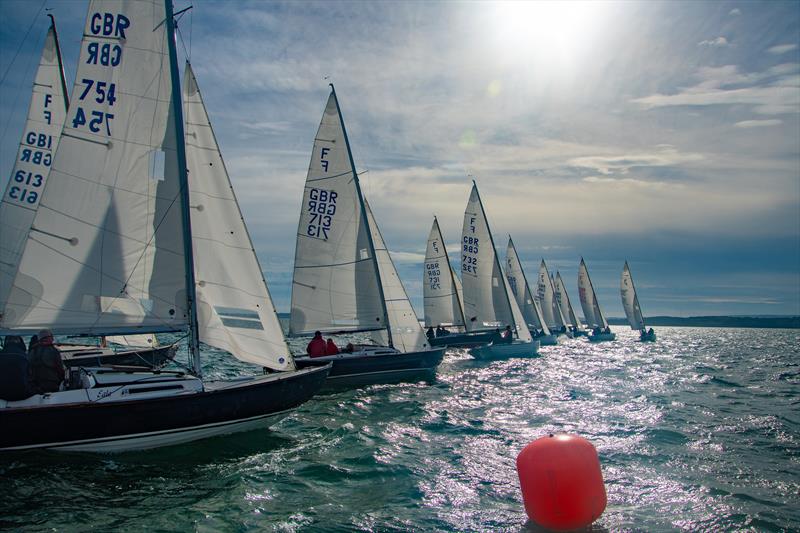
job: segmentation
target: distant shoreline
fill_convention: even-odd
[[[700,327],[741,328],[767,328],[800,329],[800,316],[772,317],[722,316],[705,316],[687,317],[655,316],[645,318],[647,326],[677,326]],[[616,325],[628,325],[627,319],[614,317],[608,319],[609,324]]]
[[[647,326],[674,326],[697,327],[746,328],[800,329],[800,316],[775,316],[771,317],[757,316],[750,317],[746,316],[701,316],[689,317],[655,316],[645,318]],[[628,325],[626,318],[612,317],[607,319],[610,325]],[[289,319],[289,313],[277,313],[280,318]]]

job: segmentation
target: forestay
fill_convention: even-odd
[[[60,55],[54,24],[48,30],[35,78],[24,131],[20,143],[15,164],[0,204],[0,313],[4,309],[17,269],[26,240],[50,172],[53,156],[59,141],[65,118],[67,106]]]
[[[597,327],[604,328],[608,327],[608,324],[603,316],[598,304],[595,292],[592,285],[585,262],[581,259],[578,276],[578,287],[581,304],[588,326],[591,328]]]
[[[275,309],[237,201],[191,66],[187,62],[184,78],[184,93],[186,153],[191,204],[191,216],[198,315],[199,339],[205,343],[229,352],[240,360],[277,370],[293,370],[294,364],[280,326]]]
[[[559,273],[557,270],[555,278],[555,296],[562,310],[566,310],[565,317],[568,322],[568,325],[579,328],[581,325],[576,316],[564,283]]]
[[[631,273],[626,260],[621,279],[621,297],[623,306],[630,325],[631,329],[640,331],[645,329],[645,325]]]
[[[34,330],[48,326],[57,333],[83,333],[96,334],[185,330],[189,324],[181,198],[178,172],[177,135],[172,115],[175,111],[173,100],[165,4],[149,0],[90,1],[71,103],[51,171],[2,316],[2,330]]]
[[[526,324],[534,326],[535,328],[543,331],[544,335],[550,335],[549,329],[543,320],[540,308],[533,296],[530,289],[513,242],[509,235],[507,250],[507,261],[506,274],[509,286],[524,317]]]
[[[385,243],[368,202],[365,202],[368,224],[372,233],[372,239],[379,268],[380,279],[382,285],[391,336],[390,340],[386,330],[373,331],[371,335],[374,341],[381,345],[390,345],[404,353],[425,350],[428,346],[426,336],[412,307],[405,290],[395,268]]]
[[[315,330],[338,332],[382,329],[386,327],[384,309],[378,283],[376,263],[372,253],[358,189],[358,179],[353,166],[336,96],[332,90],[315,138],[304,192],[297,237],[291,303],[290,335],[312,334]]]
[[[451,267],[445,246],[437,220],[435,217],[427,242],[423,276],[424,318],[426,327],[442,325],[464,326],[463,312],[461,307],[457,281]]]

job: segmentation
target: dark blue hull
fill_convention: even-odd
[[[487,332],[465,333],[451,334],[429,339],[431,346],[436,347],[440,347],[471,348],[487,344],[492,341],[494,331],[485,331]]]

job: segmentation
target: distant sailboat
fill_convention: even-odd
[[[90,1],[73,96],[47,186],[34,219],[0,321],[0,333],[12,335],[50,327],[55,334],[116,335],[158,331],[188,333],[192,372],[120,372],[113,369],[85,367],[71,370],[64,390],[34,394],[26,399],[0,402],[0,450],[43,448],[85,451],[121,451],[177,444],[211,436],[268,426],[308,399],[320,388],[330,367],[297,371],[285,342],[190,68],[186,68],[185,98],[188,132],[184,137],[183,103],[179,78],[171,1]],[[200,340],[265,368],[264,375],[221,381],[202,381]]]
[[[537,284],[537,299],[542,311],[543,317],[551,332],[557,335],[567,335],[566,319],[555,295],[555,290],[545,262],[542,258],[539,273]]]
[[[592,333],[588,335],[589,340],[593,342],[615,340],[616,336],[610,329],[606,320],[602,313],[583,258],[581,258],[581,262],[579,267],[578,282],[579,295],[582,307],[588,327],[593,329]]]
[[[626,260],[621,278],[621,297],[623,306],[630,325],[632,329],[640,332],[640,339],[642,342],[649,341],[653,342],[656,341],[656,335],[652,328],[648,331],[646,327],[639,303],[635,287],[627,261]]]
[[[471,349],[470,354],[479,359],[492,359],[510,357],[532,356],[537,354],[539,342],[533,340],[525,320],[503,272],[494,245],[493,239],[475,181],[465,211],[462,233],[462,278],[464,298],[464,312],[468,331],[476,331],[509,328],[511,334],[503,338],[496,338],[491,344]]]
[[[331,92],[315,139],[304,192],[296,243],[289,332],[290,336],[306,336],[318,331],[329,334],[370,332],[375,344],[354,346],[351,352],[316,357],[298,356],[295,361],[302,368],[325,362],[334,363],[328,381],[329,386],[352,386],[432,377],[444,354],[444,348],[431,349],[406,294],[368,204],[362,195],[336,93],[331,84]]]
[[[565,316],[568,322],[567,325],[574,336],[585,336],[586,332],[582,329],[581,324],[576,315],[572,306],[564,283],[558,271],[557,270],[554,281],[555,295],[557,300],[562,310],[566,310]]]
[[[428,338],[432,346],[473,347],[490,342],[493,332],[463,332],[465,324],[462,302],[463,290],[457,276],[450,265],[444,242],[437,219],[435,216],[427,243],[423,277],[423,293],[426,328],[435,328],[440,334],[432,337],[429,330]],[[456,332],[445,330],[449,327],[457,328]],[[443,329],[447,333],[441,333]]]
[[[542,345],[558,345],[557,336],[550,331],[543,318],[539,305],[531,291],[513,242],[509,235],[506,260],[506,275],[511,291],[514,295],[532,335]]]

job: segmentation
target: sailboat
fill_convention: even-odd
[[[436,327],[437,331],[446,331],[443,335],[431,336],[432,329],[429,329],[428,338],[431,346],[446,346],[464,348],[473,347],[491,342],[492,332],[465,332],[465,322],[462,303],[462,289],[457,276],[451,267],[438,221],[435,216],[428,239],[424,264],[425,268],[423,275],[423,292],[425,319],[425,328]],[[458,332],[447,331],[447,327],[458,327]]]
[[[579,296],[587,325],[592,331],[587,337],[592,342],[607,341],[616,340],[616,335],[610,329],[606,320],[602,313],[584,260],[581,257],[578,276],[578,282]]]
[[[306,336],[318,332],[332,334],[370,332],[372,344],[358,344],[340,353],[318,357],[299,356],[295,358],[298,367],[306,368],[329,361],[333,364],[327,383],[329,388],[433,378],[444,355],[444,348],[431,348],[406,294],[370,208],[362,194],[335,89],[331,83],[331,91],[315,138],[303,197],[296,243],[289,336]]]
[[[541,310],[531,291],[513,242],[509,235],[506,260],[506,275],[511,291],[514,295],[528,326],[532,331],[533,337],[542,345],[558,345],[557,336],[550,331],[543,318]]]
[[[586,336],[586,331],[581,326],[581,324],[575,313],[564,283],[560,275],[560,272],[557,271],[554,279],[555,295],[561,309],[566,311],[565,316],[569,330],[575,337],[580,336]]]
[[[330,367],[296,370],[286,344],[227,175],[191,68],[186,68],[185,99],[188,130],[184,136],[183,108],[177,61],[172,1],[90,1],[72,99],[46,188],[40,200],[0,322],[0,334],[17,334],[49,326],[56,334],[117,335],[151,332],[187,332],[192,366],[189,372],[119,371],[107,368],[81,367],[70,371],[67,383],[58,392],[40,393],[18,401],[0,400],[0,451],[43,448],[85,451],[121,451],[177,444],[207,437],[268,426],[311,397],[323,383]],[[264,368],[264,375],[221,381],[202,381],[200,340]]]
[[[632,330],[640,331],[640,341],[645,342],[656,342],[656,334],[652,328],[648,331],[646,327],[639,303],[635,287],[627,261],[626,260],[621,278],[621,296],[623,307]]]
[[[27,119],[13,171],[0,204],[0,302],[0,309],[5,308],[24,247],[50,173],[51,164],[59,142],[69,104],[69,100],[57,30],[54,16],[49,13],[50,23],[34,81]],[[172,359],[176,350],[176,345],[163,346],[141,345],[133,349],[114,350],[108,347],[61,342],[57,345],[66,366],[78,366],[88,364],[109,364],[154,367],[161,367]]]
[[[465,211],[462,233],[462,276],[465,318],[468,331],[495,330],[496,334],[492,342],[484,346],[473,348],[470,352],[476,359],[493,359],[536,355],[539,347],[539,342],[533,340],[525,320],[503,272],[496,251],[486,215],[480,197],[477,186],[474,181]]]
[[[566,319],[555,295],[555,291],[545,262],[542,258],[540,265],[539,275],[537,283],[537,299],[542,311],[544,319],[548,326],[551,332],[557,335],[566,335],[570,336],[566,327]]]

